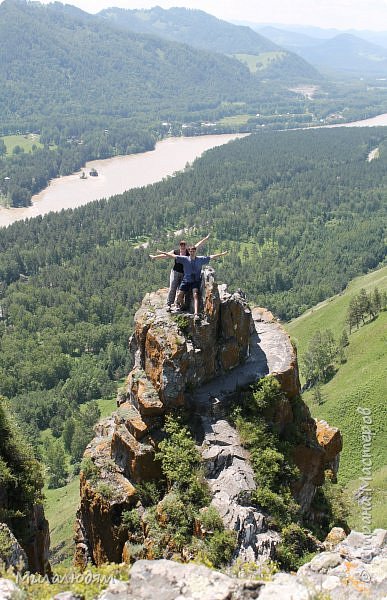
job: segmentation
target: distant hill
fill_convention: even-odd
[[[340,32],[336,30],[321,30],[317,28],[280,27],[251,25],[258,31],[273,42],[297,54],[319,69],[325,69],[343,71],[356,75],[387,76],[387,32],[354,31]]]
[[[351,72],[355,74],[387,76],[387,49],[368,42],[360,38],[350,34],[344,33],[316,45],[299,49],[298,52],[304,59],[321,68],[321,67]]]
[[[85,116],[131,118],[146,115],[159,119],[188,114],[218,106],[225,101],[241,101],[258,93],[259,85],[248,69],[232,58],[168,41],[159,37],[119,30],[107,21],[70,6],[57,3],[47,5],[21,0],[5,0],[0,6],[0,112],[3,123],[15,120],[41,122],[51,116],[73,117],[77,115]]]
[[[297,52],[301,49],[307,47],[312,47],[321,44],[321,38],[317,38],[307,34],[306,33],[291,31],[267,25],[258,28],[259,33],[275,43],[285,48],[294,52]]]
[[[130,10],[115,8],[106,9],[98,13],[100,17],[120,28],[135,32],[154,34],[170,40],[188,44],[195,47],[236,57],[248,65],[255,74],[261,77],[272,77],[280,79],[307,79],[315,81],[322,79],[317,70],[297,56],[274,43],[246,26],[238,26],[218,19],[202,11],[183,8],[173,8],[166,10],[159,7],[155,7],[149,10]]]

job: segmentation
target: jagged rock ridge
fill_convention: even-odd
[[[242,292],[230,294],[225,285],[217,285],[212,268],[204,270],[202,291],[203,319],[196,325],[191,314],[172,315],[165,310],[167,289],[146,295],[135,317],[135,327],[131,342],[135,363],[124,388],[118,395],[118,409],[113,415],[98,424],[95,437],[86,450],[85,457],[89,459],[90,469],[81,471],[81,502],[77,517],[76,563],[83,565],[89,560],[97,564],[107,561],[121,562],[126,531],[121,524],[121,513],[137,504],[136,483],[161,476],[159,463],[154,459],[165,415],[171,409],[185,405],[199,418],[198,437],[213,498],[226,526],[238,531],[240,557],[247,559],[257,559],[259,555],[272,555],[279,535],[268,529],[266,516],[252,507],[239,505],[240,493],[254,490],[254,481],[247,454],[240,444],[238,437],[225,418],[228,402],[237,389],[255,382],[270,373],[277,377],[287,398],[273,409],[273,417],[279,430],[294,419],[291,402],[300,392],[296,354],[286,333],[267,311],[260,309],[251,310]],[[341,449],[341,437],[339,431],[324,424],[316,425],[305,405],[301,424],[308,438],[308,445],[296,447],[295,460],[301,471],[301,478],[295,486],[294,492],[303,509],[308,510],[316,488],[324,479],[324,471],[328,466],[335,472],[338,465],[336,458]]]

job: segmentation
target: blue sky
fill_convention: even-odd
[[[230,20],[248,21],[256,23],[268,23],[310,25],[326,28],[349,29],[356,29],[387,30],[387,0],[152,0],[69,0],[65,3],[74,5],[89,13],[95,13],[101,10],[112,6],[129,9],[142,8],[150,8],[156,5],[166,8],[177,6],[200,9],[225,20]],[[40,0],[46,4],[51,0]]]

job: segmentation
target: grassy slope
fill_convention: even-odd
[[[49,523],[51,543],[51,559],[53,564],[61,564],[67,566],[71,565],[74,552],[73,536],[74,532],[75,514],[79,504],[79,478],[77,474],[66,486],[56,489],[48,489],[46,486],[44,490],[45,498],[45,514]],[[108,416],[113,412],[116,406],[116,401],[114,397],[113,399],[103,399],[97,400],[101,413],[101,418]]]
[[[346,363],[341,365],[335,376],[321,388],[324,400],[322,405],[313,404],[311,392],[304,393],[304,398],[315,417],[327,420],[331,425],[339,427],[343,434],[344,443],[339,472],[339,481],[345,485],[350,494],[352,509],[350,524],[354,527],[362,527],[359,508],[353,499],[353,492],[360,486],[362,441],[361,437],[362,417],[357,411],[358,407],[370,408],[372,412],[372,428],[375,433],[372,444],[373,527],[387,526],[386,501],[387,488],[386,447],[386,417],[387,345],[387,313],[383,312],[376,320],[365,325],[351,334]],[[331,329],[337,339],[343,330],[350,298],[364,288],[369,292],[377,287],[381,290],[387,290],[387,266],[379,270],[353,280],[344,292],[318,305],[286,325],[287,330],[296,342],[300,359],[307,346],[308,342],[317,330]]]

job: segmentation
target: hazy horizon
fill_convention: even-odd
[[[322,0],[311,2],[307,0],[271,0],[271,2],[257,4],[256,0],[223,0],[220,4],[219,0],[70,0],[62,4],[70,4],[90,13],[94,14],[106,8],[147,9],[157,6],[167,9],[173,7],[182,7],[202,10],[219,18],[228,21],[243,21],[262,25],[273,24],[287,26],[301,26],[318,27],[323,29],[387,31],[387,0]],[[44,4],[49,4],[52,0],[39,0]],[[382,28],[381,23],[386,23]]]

